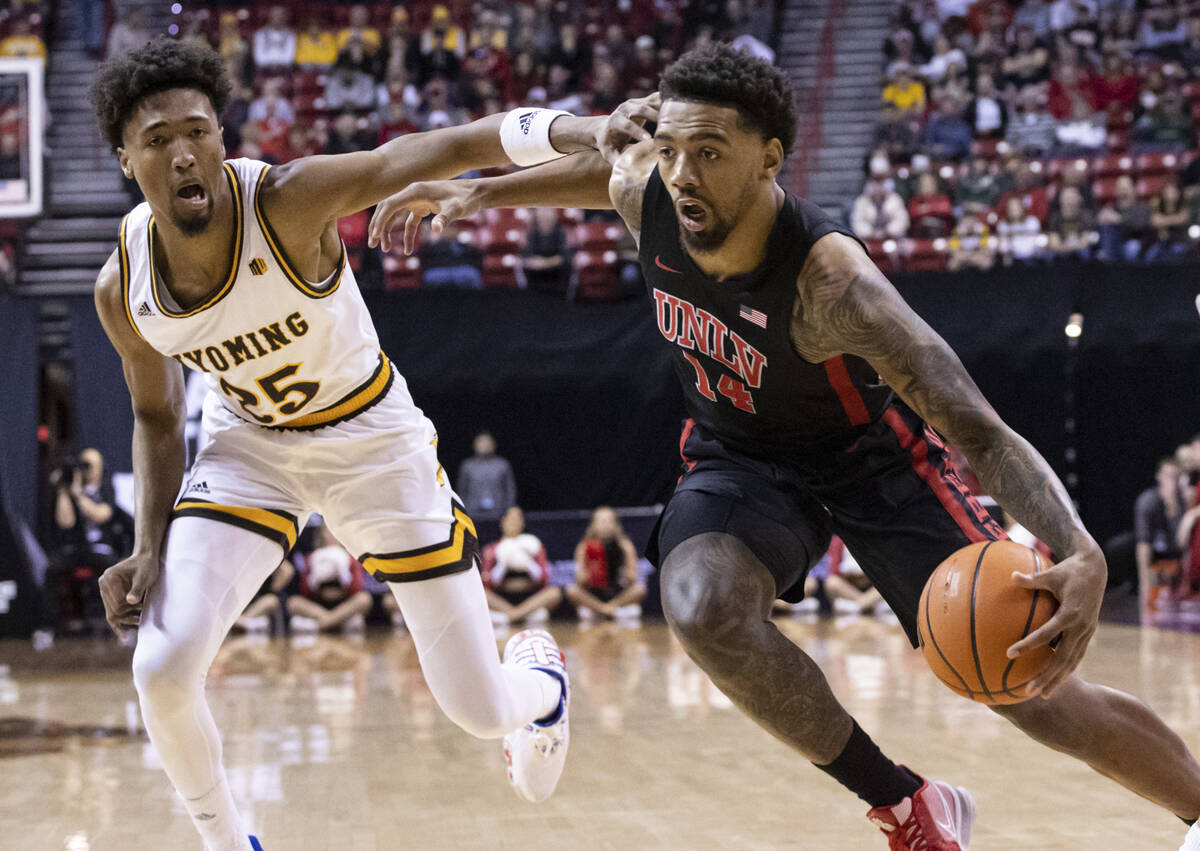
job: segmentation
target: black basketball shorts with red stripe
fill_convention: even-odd
[[[685,470],[652,535],[647,555],[659,567],[678,544],[700,533],[723,532],[739,538],[773,574],[779,597],[792,602],[802,599],[805,575],[827,550],[831,535],[838,534],[899,619],[913,645],[917,646],[916,619],[919,599],[928,576],[947,556],[973,542],[1007,538],[1002,528],[969,492],[955,471],[942,439],[914,412],[897,399],[851,448],[822,453],[802,464],[758,458],[729,449],[701,425],[687,421],[681,446]]]

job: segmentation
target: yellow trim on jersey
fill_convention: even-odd
[[[253,203],[255,215],[272,254],[278,263],[285,276],[294,286],[306,295],[314,299],[327,297],[338,289],[347,264],[347,255],[345,245],[339,240],[341,251],[336,270],[337,277],[333,282],[318,289],[295,271],[286,257],[278,240],[265,216],[261,202],[261,192],[271,166],[267,165],[260,173],[255,191]]]
[[[243,231],[243,223],[244,215],[241,183],[235,171],[229,163],[224,163],[223,167],[234,198],[234,239],[232,249],[232,259],[225,283],[202,303],[188,310],[180,312],[168,309],[159,298],[154,257],[154,244],[155,222],[152,215],[147,226],[147,241],[149,260],[150,288],[156,305],[163,315],[173,318],[187,318],[211,307],[221,300],[230,292],[238,274],[244,236]]]
[[[123,304],[126,315],[131,326],[137,335],[144,341],[145,337],[135,323],[130,300],[130,267],[126,242],[126,226],[128,215],[122,218],[119,229],[118,248],[119,266]]]
[[[202,500],[184,498],[174,507],[174,516],[195,516],[229,523],[263,535],[279,543],[286,553],[293,547],[298,536],[297,520],[287,513],[263,509],[223,505]]]
[[[274,427],[282,429],[309,429],[328,425],[351,418],[380,400],[390,387],[393,377],[393,372],[390,362],[381,351],[379,365],[374,374],[365,382],[342,399],[323,409],[291,419]]]
[[[449,542],[398,554],[386,554],[382,555],[366,554],[360,560],[361,564],[378,578],[399,581],[429,578],[446,573],[470,569],[467,533],[472,547],[477,546],[477,534],[473,523],[464,510],[456,504],[452,507],[454,518]]]

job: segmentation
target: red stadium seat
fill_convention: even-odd
[[[1181,166],[1180,157],[1173,153],[1147,153],[1136,157],[1136,171],[1140,177],[1160,176],[1175,173]]]
[[[1085,174],[1091,169],[1091,163],[1087,158],[1081,157],[1068,157],[1048,160],[1046,175],[1053,181],[1060,180],[1063,174],[1070,170],[1079,171]]]
[[[487,225],[476,230],[474,234],[474,243],[486,254],[504,254],[518,251],[524,242],[525,229],[521,227],[508,227],[492,225]]]
[[[893,274],[900,271],[901,266],[900,261],[899,247],[896,240],[865,240],[869,255],[880,270],[887,274]]]
[[[1144,200],[1151,198],[1159,194],[1163,186],[1169,180],[1169,175],[1157,175],[1138,178],[1135,184],[1135,191],[1138,197]]]
[[[394,254],[386,254],[383,259],[384,281],[385,289],[389,290],[402,289],[414,289],[420,287],[420,264],[418,258],[414,256],[410,257],[398,256]]]
[[[909,241],[904,262],[904,267],[907,271],[914,272],[943,271],[948,267],[949,254],[944,240],[913,239]]]
[[[514,227],[524,229],[531,216],[527,209],[493,208],[485,211],[485,223],[491,226]]]
[[[514,288],[518,286],[516,274],[516,267],[519,259],[514,253],[498,254],[484,254],[482,279],[484,287],[491,288]]]
[[[574,294],[576,300],[591,301],[615,301],[621,299],[622,293],[616,266],[617,255],[615,251],[594,252],[580,251],[575,254],[576,283]]]
[[[297,71],[292,76],[292,87],[297,96],[302,95],[315,95],[323,93],[328,80],[328,74],[318,71]]]
[[[1130,135],[1129,129],[1112,130],[1111,128],[1107,135],[1107,146],[1110,152],[1117,153],[1126,151],[1129,147]]]
[[[1109,154],[1111,155],[1096,157],[1092,162],[1093,175],[1097,178],[1114,178],[1124,174],[1132,174],[1134,167],[1134,161],[1131,156],[1123,154]]]
[[[325,112],[325,101],[322,94],[296,94],[291,99],[294,110],[298,116],[302,116],[309,117]]]
[[[1112,201],[1115,197],[1116,193],[1116,178],[1106,178],[1093,181],[1092,186],[1092,191],[1093,197],[1097,206],[1101,206]]]
[[[998,146],[1001,140],[995,139],[976,139],[971,143],[972,155],[984,157],[990,160],[996,159],[999,155]]]
[[[586,251],[602,251],[614,249],[622,234],[622,226],[613,222],[587,222],[575,227],[573,232],[575,248]]]

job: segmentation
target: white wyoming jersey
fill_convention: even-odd
[[[336,269],[326,281],[315,285],[294,272],[261,208],[258,192],[269,164],[244,158],[225,162],[224,171],[234,198],[235,233],[226,280],[202,304],[183,310],[173,301],[154,265],[155,222],[147,202],[139,205],[125,217],[120,228],[119,253],[125,309],[136,332],[158,351],[201,373],[215,396],[238,418],[268,427],[317,428],[347,419],[380,400],[392,382],[392,368],[381,352],[375,330],[347,260],[344,246]]]

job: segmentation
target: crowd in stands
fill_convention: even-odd
[[[1173,454],[1159,460],[1155,470],[1155,484],[1139,494],[1134,507],[1134,533],[1138,588],[1142,611],[1147,614],[1161,613],[1182,602],[1195,603],[1200,600],[1200,434],[1189,442],[1179,445]]]
[[[1200,8],[1165,2],[1134,3],[1129,0],[901,0],[884,46],[881,116],[867,161],[864,187],[852,204],[851,223],[882,267],[915,271],[1036,264],[1072,259],[1135,263],[1178,263],[1194,260],[1200,232],[1200,159],[1197,154],[1196,118],[1200,117]]]
[[[186,4],[171,31],[179,38],[205,41],[220,51],[236,88],[223,120],[228,154],[282,163],[303,155],[369,149],[407,133],[455,125],[520,105],[550,106],[579,114],[607,114],[626,99],[654,91],[661,69],[683,50],[708,41],[741,39],[750,49],[770,52],[774,6],[770,0],[636,0],[618,5],[554,1],[419,2],[349,5],[292,2],[276,5]],[[439,237],[425,233],[421,252],[415,257],[382,256],[365,246],[367,213],[343,219],[339,227],[352,264],[364,286],[526,287],[581,298],[616,299],[640,286],[633,248],[605,218],[586,223],[578,211],[556,215],[504,212],[462,224]],[[133,12],[109,31],[109,53],[126,50],[146,41],[145,21]]]

